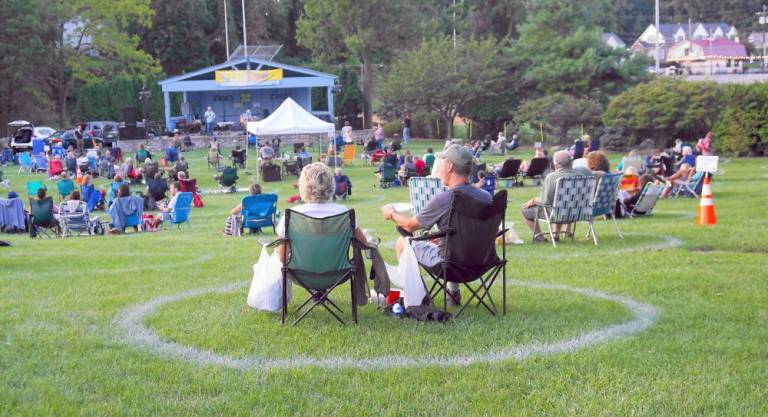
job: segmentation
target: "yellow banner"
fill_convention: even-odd
[[[275,69],[271,70],[262,71],[248,70],[235,70],[215,71],[215,82],[220,85],[227,86],[244,86],[262,84],[277,84],[277,82],[283,79],[283,69]]]

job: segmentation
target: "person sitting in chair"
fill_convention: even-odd
[[[180,156],[179,159],[174,166],[173,171],[173,176],[178,179],[179,174],[183,172],[184,173],[188,175],[189,166],[184,156]]]
[[[171,221],[172,219],[173,212],[175,209],[176,204],[180,188],[180,184],[177,182],[171,182],[170,187],[171,198],[167,204],[158,204],[158,207],[161,213],[157,218],[160,221]]]
[[[43,227],[50,228],[55,228],[57,236],[61,236],[61,227],[58,218],[59,211],[57,206],[54,204],[52,204],[53,215],[49,224],[37,224]],[[53,199],[47,195],[45,188],[38,188],[36,195],[38,201],[51,200]]]
[[[271,163],[275,156],[275,152],[273,148],[268,144],[265,144],[260,150],[260,155],[264,163]]]
[[[553,159],[555,171],[546,176],[544,180],[543,186],[539,197],[534,197],[522,205],[522,214],[526,223],[536,236],[536,241],[546,241],[545,237],[540,235],[539,224],[535,221],[538,209],[537,204],[551,205],[554,201],[557,182],[558,179],[572,176],[583,175],[586,173],[572,169],[572,158],[569,151],[561,150],[554,154]],[[563,225],[557,224],[555,227],[555,233],[559,233]]]
[[[243,222],[241,213],[243,209],[242,201],[231,210],[226,222],[224,231],[223,232],[223,237],[240,236]],[[253,183],[249,188],[249,195],[253,196],[262,194],[262,187],[257,183]]]
[[[333,195],[335,190],[334,177],[329,167],[319,162],[315,162],[306,166],[302,171],[298,183],[298,188],[301,198],[305,203],[291,208],[291,210],[316,218],[325,218],[347,212],[347,207],[332,202]],[[284,263],[287,255],[287,245],[283,243],[277,247],[278,258]],[[280,238],[285,238],[285,215],[280,220],[276,228],[277,234]],[[354,235],[360,243],[367,244],[367,240],[361,229],[355,224]]]
[[[448,214],[453,193],[459,192],[468,195],[473,199],[489,204],[493,201],[490,194],[472,185],[469,180],[473,162],[473,157],[471,153],[459,145],[452,145],[446,150],[437,154],[433,174],[440,178],[448,190],[435,195],[420,214],[413,217],[397,213],[392,206],[386,205],[381,210],[384,220],[392,220],[400,228],[409,233],[419,230],[429,230],[435,225],[441,230],[445,230],[449,223]],[[441,241],[413,241],[411,244],[419,263],[427,267],[431,267],[440,264],[444,260],[441,253]],[[459,306],[461,297],[458,283],[448,283],[448,302]],[[396,246],[396,256],[400,257],[407,241],[404,237],[399,237]]]
[[[351,194],[351,190],[352,186],[351,181],[348,176],[344,175],[342,168],[336,168],[335,171],[334,181],[335,183],[335,192],[333,198],[335,200],[338,198],[342,198],[346,200]]]
[[[246,157],[245,152],[238,144],[235,149],[231,153],[231,158],[233,165],[241,168],[245,168],[245,163]]]
[[[135,160],[139,162],[148,160],[149,159],[151,160],[152,156],[150,152],[146,149],[144,144],[140,144],[140,148],[136,151],[135,156]]]

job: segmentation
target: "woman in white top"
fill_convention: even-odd
[[[329,167],[322,163],[316,162],[303,167],[298,183],[299,194],[305,203],[290,209],[315,218],[326,218],[349,211],[347,207],[334,203],[332,199],[335,189],[334,176]],[[279,237],[285,238],[285,216],[282,216],[278,224],[276,230]],[[360,228],[355,225],[354,237],[364,244],[367,240]],[[285,243],[277,248],[278,255],[281,261],[285,262]]]

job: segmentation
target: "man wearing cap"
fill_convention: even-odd
[[[413,217],[400,214],[394,211],[393,206],[385,206],[381,209],[384,220],[393,220],[399,227],[409,232],[420,230],[428,230],[437,225],[438,229],[443,230],[448,227],[448,213],[453,192],[461,192],[489,205],[492,201],[490,194],[472,185],[469,180],[473,161],[471,153],[459,145],[452,145],[442,152],[436,154],[436,162],[434,175],[440,178],[448,190],[434,196],[419,214]],[[420,264],[429,267],[440,264],[443,260],[441,241],[413,241],[411,245]],[[460,301],[459,285],[455,283],[448,283],[448,291],[451,296],[448,301],[458,305]],[[399,258],[407,241],[401,236],[396,243],[396,253]]]

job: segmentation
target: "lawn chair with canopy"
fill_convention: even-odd
[[[502,290],[502,313],[506,315],[506,253],[505,236],[506,232],[505,215],[507,204],[507,190],[500,190],[493,198],[490,204],[479,201],[462,192],[453,191],[448,215],[449,223],[447,229],[409,239],[413,241],[427,241],[442,237],[441,250],[444,258],[443,262],[431,267],[420,265],[431,277],[434,281],[428,292],[431,299],[435,300],[439,292],[443,293],[443,310],[447,312],[447,296],[454,297],[446,290],[448,282],[460,284],[469,290],[471,295],[456,313],[455,318],[459,317],[467,306],[477,300],[477,306],[483,305],[493,316],[498,315],[498,308],[490,293],[492,286],[501,272]],[[499,236],[502,240],[502,255],[500,259],[496,250],[496,240]],[[480,282],[474,287],[469,284],[477,281]]]
[[[438,194],[447,190],[440,179],[436,177],[415,177],[410,180],[408,184],[411,203],[413,207],[412,214],[417,215],[421,213],[433,197]]]
[[[621,174],[610,174],[606,173],[599,180],[592,205],[592,215],[593,219],[599,216],[605,216],[612,219],[616,229],[619,238],[623,238],[614,214],[615,205],[618,197],[619,186],[622,176]],[[590,227],[587,233],[587,237],[591,235],[597,246],[598,238],[591,222]]]
[[[352,320],[357,324],[357,304],[355,276],[356,269],[350,257],[350,251],[354,235],[355,215],[353,210],[325,218],[315,218],[287,208],[285,215],[285,238],[277,240],[273,244],[285,244],[287,248],[287,259],[282,269],[283,278],[281,323],[284,324],[288,314],[287,297],[287,287],[289,279],[310,293],[310,297],[300,305],[295,312],[299,317],[292,324],[296,325],[318,306],[322,306],[343,325],[344,322],[339,315],[343,311],[328,297],[332,292],[346,281],[350,281],[351,293],[351,310]]]
[[[30,237],[32,238],[45,236],[49,238],[58,237],[58,225],[53,212],[54,203],[52,197],[47,197],[41,200],[35,199],[30,200],[30,212],[28,221]]]
[[[523,185],[526,178],[538,179],[542,178],[545,171],[549,168],[550,164],[549,159],[545,158],[533,158],[530,162],[528,168],[526,172],[521,173],[519,183]]]
[[[176,202],[170,214],[170,223],[176,225],[179,229],[184,222],[189,226],[190,222],[190,215],[193,199],[193,193],[189,192],[179,192],[176,197]]]
[[[75,187],[74,181],[68,178],[66,179],[62,179],[57,182],[57,187],[61,200],[63,200],[73,192]]]
[[[626,210],[629,217],[641,216],[650,216],[653,214],[653,210],[665,187],[665,184],[659,184],[647,183],[641,193],[641,194],[632,210]]]
[[[248,228],[251,234],[260,232],[261,228],[271,226],[274,233],[278,217],[277,208],[278,194],[270,193],[266,194],[254,195],[243,198],[242,205],[243,228]]]
[[[508,188],[513,185],[516,186],[520,184],[518,182],[519,170],[522,163],[522,160],[519,159],[509,158],[503,162],[502,169],[498,172],[498,179],[506,181],[506,187]]]
[[[551,225],[568,225],[567,231],[558,233],[573,238],[575,233],[575,224],[580,221],[588,222],[590,229],[593,229],[592,205],[595,187],[595,176],[576,176],[562,177],[557,180],[555,191],[555,196],[552,205],[540,203],[536,204],[537,209],[534,223],[544,222],[547,226],[548,232],[533,233],[534,241],[537,237],[548,234],[555,248],[557,237]]]

